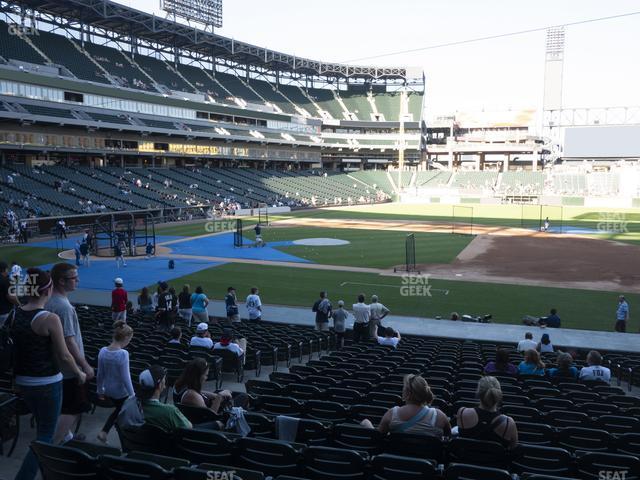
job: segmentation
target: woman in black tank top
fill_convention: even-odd
[[[8,319],[15,345],[15,361],[14,368],[15,382],[18,392],[35,418],[37,427],[37,440],[48,443],[52,442],[62,403],[62,377],[58,365],[64,364],[76,373],[80,382],[84,383],[86,375],[76,364],[65,344],[60,317],[42,309],[49,299],[52,291],[52,283],[49,273],[33,268],[27,271],[26,283],[15,288],[22,290],[17,292],[17,296],[24,296],[28,298],[27,303],[16,310],[14,318]],[[32,480],[38,472],[38,462],[33,452],[29,450],[15,479],[21,480]]]
[[[498,442],[506,448],[514,448],[518,441],[517,428],[513,419],[505,415],[500,414],[497,410],[502,398],[502,394],[499,382],[495,377],[484,377],[479,379],[477,393],[480,403],[479,407],[473,408],[461,408],[458,412],[458,432],[461,437],[471,438],[481,440]]]
[[[174,385],[174,399],[186,405],[210,409],[215,413],[220,413],[220,408],[225,401],[232,401],[232,394],[226,390],[216,393],[205,391],[201,389],[208,375],[209,367],[205,359],[198,357],[188,363],[180,376],[176,381]]]

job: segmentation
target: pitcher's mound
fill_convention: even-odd
[[[333,246],[346,245],[350,243],[349,241],[331,238],[309,238],[305,239],[296,240],[292,242],[294,245],[317,246]]]

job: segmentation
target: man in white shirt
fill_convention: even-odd
[[[579,375],[579,379],[583,381],[600,381],[609,384],[611,379],[611,372],[609,368],[601,366],[602,360],[601,354],[597,351],[593,350],[587,356],[587,360],[588,366],[582,368]]]
[[[197,325],[196,331],[196,335],[192,337],[190,342],[190,346],[202,347],[210,349],[214,346],[212,339],[210,338],[210,334],[208,330],[209,324],[202,322]]]
[[[537,348],[537,343],[533,340],[533,336],[531,332],[527,332],[525,335],[525,339],[520,341],[518,344],[517,349],[518,352],[526,352],[526,351],[531,349],[536,350]]]
[[[370,312],[369,335],[371,339],[376,340],[379,334],[378,330],[382,328],[381,321],[389,314],[390,310],[382,304],[378,302],[378,295],[372,295],[371,300],[370,308]]]
[[[353,304],[354,324],[353,329],[353,343],[357,343],[368,338],[369,332],[369,324],[371,311],[370,310],[370,306],[364,303],[365,297],[363,293],[358,296],[358,303]]]
[[[214,350],[228,350],[233,352],[239,357],[243,355],[246,350],[238,343],[232,341],[232,336],[228,333],[224,332],[222,335],[219,342],[215,343]],[[243,339],[245,344],[246,348],[246,339]]]
[[[397,348],[398,345],[401,339],[401,336],[399,332],[396,333],[392,328],[388,327],[385,330],[384,337],[377,336],[377,341],[379,345],[383,345],[390,346]]]
[[[249,320],[253,321],[257,321],[261,319],[262,311],[261,306],[262,306],[260,297],[258,296],[259,291],[257,287],[252,287],[250,295],[248,295],[245,302],[249,317]]]

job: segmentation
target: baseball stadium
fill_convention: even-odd
[[[528,107],[434,112],[429,67],[380,66],[389,54],[370,57],[372,65],[316,60],[224,36],[222,0],[161,0],[159,8],[104,0],[0,0],[0,417],[0,478],[85,479],[405,480],[640,479],[640,321],[634,311],[640,300],[640,108],[633,106],[574,108],[566,104],[573,31],[593,23],[637,22],[640,12],[609,13],[596,18],[495,35],[517,38],[535,31],[546,38],[538,46],[545,83]],[[492,41],[493,36],[436,44],[423,50]]]

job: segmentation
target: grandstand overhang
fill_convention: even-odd
[[[20,15],[33,13],[36,19],[40,18],[64,28],[80,30],[87,26],[116,33],[121,41],[128,39],[135,39],[158,45],[167,45],[196,57],[209,57],[241,64],[257,66],[274,71],[320,77],[379,81],[386,80],[413,83],[424,83],[424,78],[407,78],[416,74],[402,67],[361,66],[327,62],[303,58],[242,42],[147,13],[107,0],[18,0],[0,2],[0,11]]]

